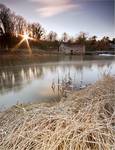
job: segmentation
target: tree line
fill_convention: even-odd
[[[115,39],[114,37],[111,41],[109,38],[110,37],[104,37],[98,41],[97,36],[88,37],[88,34],[84,33],[85,32],[80,32],[78,36],[74,37],[69,36],[65,31],[59,39],[57,32],[51,31],[48,34],[46,31],[40,24],[41,23],[36,22],[32,23],[28,23],[22,16],[17,15],[3,4],[0,4],[0,49],[3,50],[9,50],[14,47],[17,43],[19,43],[22,37],[20,36],[23,35],[25,34],[23,33],[28,33],[28,36],[36,40],[30,40],[29,42],[31,47],[33,48],[50,49],[57,49],[59,46],[61,42],[65,42],[69,43],[84,44],[86,45],[86,50],[90,51],[101,50],[110,50],[111,48],[111,44],[113,44],[115,43]],[[22,42],[21,47],[22,48],[26,48],[26,44]]]

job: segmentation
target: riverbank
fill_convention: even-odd
[[[61,55],[70,55],[72,54],[68,54],[59,52],[57,48],[53,49],[46,49],[32,48],[31,50],[32,54],[31,52],[30,54],[28,49],[18,49],[15,51],[10,50],[12,49],[7,50],[3,49],[0,49],[0,56],[4,56],[2,57],[7,56],[5,57],[9,56],[12,57],[13,55],[13,57],[17,56],[22,57],[28,57],[39,56],[43,55],[41,56],[48,55],[58,55],[56,54]],[[84,52],[86,53],[81,55],[89,55],[94,56],[92,55],[106,54],[115,55],[115,50],[109,49],[111,50],[106,51],[108,50],[104,51],[104,50],[99,51],[97,50],[98,51],[93,51],[93,50],[91,51],[87,50]],[[76,54],[78,56],[82,54]]]
[[[0,65],[7,65],[11,64],[11,66],[13,66],[17,64],[17,65],[19,64],[23,64],[28,63],[26,64],[37,62],[46,62],[47,60],[47,58],[51,57],[51,60],[54,59],[60,55],[55,53],[50,53],[42,51],[43,52],[28,54],[30,53],[17,53],[19,52],[13,53],[0,53]]]
[[[75,92],[71,94],[66,98],[62,98],[60,102],[49,104],[50,103],[26,105],[26,106],[21,105],[15,106],[8,110],[0,113],[0,150],[10,150],[14,149],[19,150],[63,150],[99,150],[103,149],[106,150],[110,150],[114,149],[115,145],[115,77],[110,77],[106,76],[101,80],[90,86],[85,89]]]
[[[59,53],[54,51],[55,52],[49,51],[39,51],[39,54],[37,51],[35,54],[35,52],[31,54],[27,53],[16,52],[14,53],[0,53],[0,64],[1,62],[3,63],[8,62],[6,63],[7,65],[9,61],[14,61],[14,64],[16,64],[16,62],[36,62],[34,61],[43,62],[48,60],[46,59],[50,57],[52,61],[53,60],[60,60],[60,58],[66,59],[67,56],[70,59],[68,60],[72,60],[73,57],[75,61],[76,60],[86,59],[86,58],[88,59],[95,60],[99,59],[97,60],[103,60],[103,58],[109,59],[109,57],[111,61],[111,57],[113,60],[115,55],[109,55],[109,56],[108,58],[106,54],[98,55],[92,53],[91,55],[91,52],[88,56],[87,54],[83,55],[67,55]]]
[[[25,50],[21,49],[23,50],[18,50],[14,52],[8,51],[1,51],[0,53],[0,57],[10,58],[8,57],[12,58],[10,57],[14,58],[18,57],[16,58],[27,57],[25,58],[37,57],[44,56],[55,55],[60,54],[56,51],[54,50],[50,51],[52,50],[46,50],[48,51],[44,50],[36,49],[32,50],[32,53],[29,53],[28,50]]]

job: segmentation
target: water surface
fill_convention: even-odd
[[[10,59],[6,61],[5,58],[1,59],[0,60],[0,108],[1,110],[5,108],[11,107],[17,103],[38,102],[50,100],[54,100],[57,98],[58,92],[56,88],[54,92],[52,89],[52,83],[55,83],[55,85],[62,83],[63,79],[68,79],[70,76],[72,80],[72,84],[79,88],[80,85],[82,80],[82,84],[91,84],[95,82],[97,80],[101,78],[104,73],[108,73],[114,75],[115,75],[115,63],[114,59],[115,57],[109,56],[111,57],[97,56],[49,56],[44,58],[44,57],[37,60],[30,60],[32,59],[26,60],[20,60]]]

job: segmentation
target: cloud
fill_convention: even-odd
[[[29,0],[32,2],[36,2],[36,5],[38,5],[38,7],[36,11],[43,17],[50,17],[61,13],[66,12],[70,10],[78,8],[78,5],[75,4],[71,1],[73,0],[56,0],[58,1],[54,0]]]

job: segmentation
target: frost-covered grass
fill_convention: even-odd
[[[115,78],[113,77],[105,76],[103,79],[90,86],[83,90],[78,91],[71,94],[66,98],[64,98],[59,102],[51,105],[49,104],[36,104],[24,106],[22,105],[14,107],[4,112],[0,113],[0,150],[114,150],[115,146]]]

